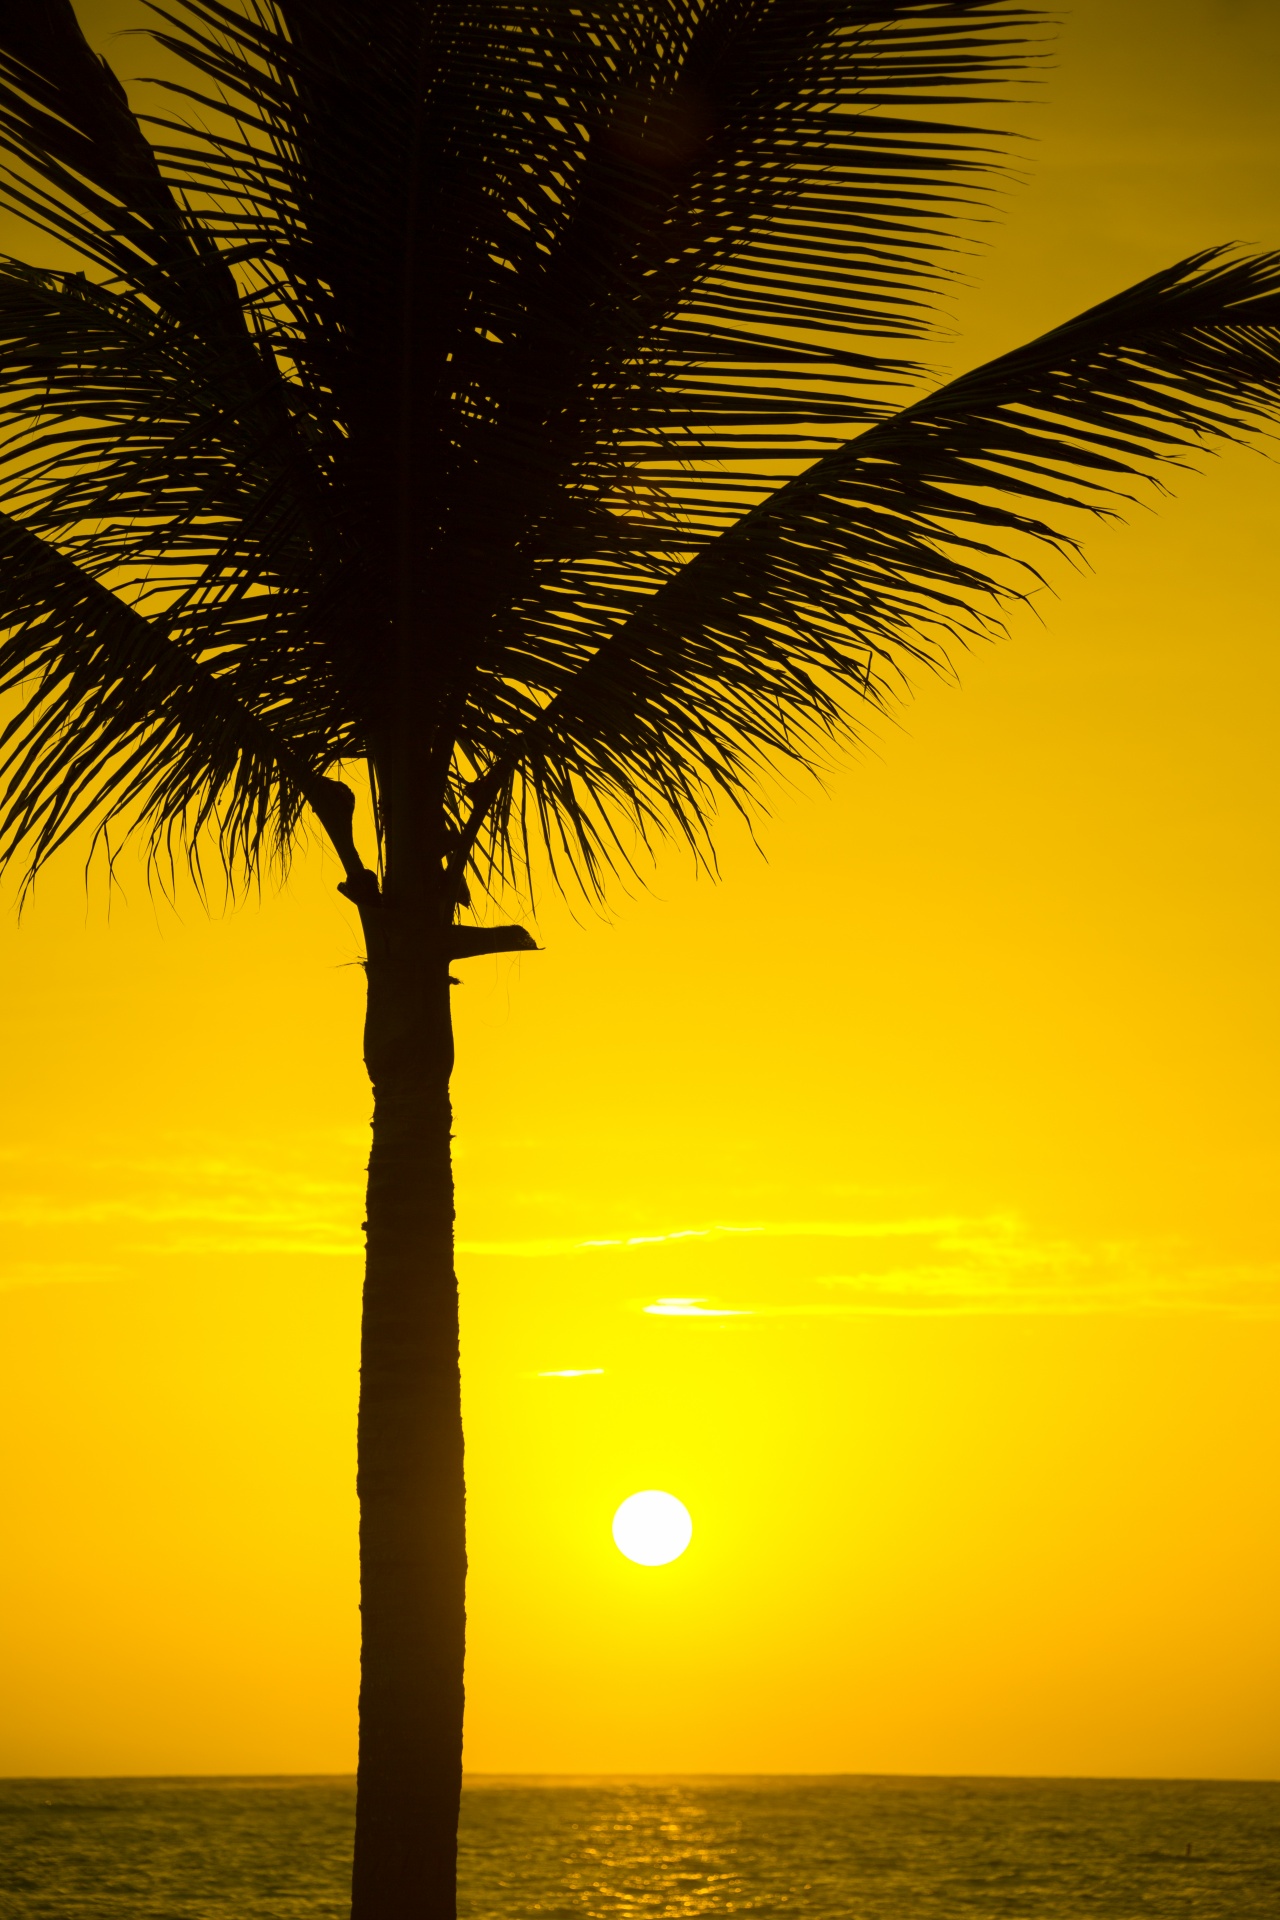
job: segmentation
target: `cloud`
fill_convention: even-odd
[[[642,1233],[458,1242],[462,1260],[564,1260],[598,1262],[637,1310],[660,1319],[844,1318],[861,1315],[1088,1314],[1204,1311],[1269,1317],[1280,1313],[1280,1261],[1223,1261],[1174,1239],[1073,1239],[1041,1232],[1013,1212],[976,1216],[919,1213],[894,1217],[713,1221]],[[291,1257],[358,1262],[362,1248],[359,1181],[324,1178],[331,1156],[350,1143],[327,1139],[301,1142],[284,1162],[273,1145],[252,1160],[196,1151],[143,1158],[85,1154],[72,1170],[59,1158],[9,1150],[4,1153],[6,1196],[0,1197],[0,1224],[5,1230],[0,1286],[116,1274],[138,1259]],[[552,1370],[545,1377],[580,1377],[597,1369]],[[684,1288],[679,1294],[657,1292],[663,1281]]]
[[[144,1158],[84,1154],[70,1167],[64,1160],[11,1152],[4,1155],[7,1192],[0,1194],[0,1220],[7,1256],[0,1267],[0,1285],[30,1284],[41,1278],[54,1281],[92,1269],[102,1277],[127,1269],[136,1258],[276,1255],[358,1259],[361,1251],[359,1181],[328,1181],[301,1167],[278,1164],[266,1149],[255,1163],[197,1154]]]
[[[761,1283],[761,1260],[754,1258],[742,1294],[714,1304],[707,1295],[664,1295],[636,1305],[645,1314],[667,1318],[845,1318],[857,1316],[918,1316],[1210,1312],[1269,1317],[1280,1313],[1280,1262],[1207,1262],[1178,1239],[1078,1240],[1040,1234],[1012,1213],[984,1216],[914,1216],[900,1219],[754,1222],[679,1229],[664,1233],[583,1240],[465,1244],[459,1250],[499,1257],[615,1257],[635,1251],[738,1239],[744,1244],[793,1241],[863,1244],[866,1255],[796,1279],[776,1270]]]
[[[701,1298],[679,1297],[663,1297],[641,1309],[647,1314],[670,1317],[739,1317],[752,1310],[740,1308],[723,1308],[708,1306]]]
[[[642,1309],[648,1313],[733,1315],[754,1318],[828,1318],[889,1315],[916,1316],[1211,1312],[1270,1317],[1280,1313],[1280,1262],[1215,1264],[1194,1260],[1177,1240],[1080,1242],[1039,1236],[1016,1218],[1002,1216],[985,1220],[899,1223],[895,1233],[829,1235],[833,1238],[915,1238],[918,1242],[918,1259],[818,1275],[802,1283],[808,1297],[742,1299],[734,1308],[709,1308],[694,1300],[666,1300]]]
[[[787,1239],[817,1238],[878,1240],[947,1230],[967,1224],[959,1218],[946,1217],[877,1222],[851,1221],[724,1223],[675,1229],[664,1232],[623,1236],[580,1238],[559,1237],[503,1241],[458,1241],[457,1252],[482,1257],[530,1259],[561,1257],[566,1255],[625,1251],[692,1241],[723,1241],[736,1238]]]

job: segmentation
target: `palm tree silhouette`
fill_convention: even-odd
[[[459,923],[461,914],[527,883],[531,859],[592,891],[674,832],[708,863],[717,809],[752,810],[768,768],[813,765],[920,667],[939,665],[1037,586],[1036,552],[1072,548],[1070,512],[1093,512],[1200,440],[1240,432],[1280,399],[1280,258],[1205,254],[1171,267],[1025,347],[923,396],[917,351],[1001,143],[968,120],[1041,57],[1040,17],[1005,0],[176,0],[153,10],[153,35],[185,74],[146,121],[83,38],[70,0],[0,0],[0,121],[7,207],[66,248],[65,272],[2,262],[0,282],[2,850],[32,873],[74,834],[141,832],[159,861],[218,857],[233,879],[280,868],[311,818],[337,849],[368,953],[367,1063],[374,1089],[359,1429],[363,1646],[354,1912],[358,1920],[453,1914],[463,1701],[464,1499],[450,1157],[450,963],[534,944],[521,927]],[[367,850],[356,847],[354,773],[371,799]]]

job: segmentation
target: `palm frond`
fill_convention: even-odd
[[[0,697],[17,694],[16,706],[0,733],[0,863],[25,847],[32,873],[88,821],[105,830],[113,821],[149,829],[155,842],[180,834],[186,848],[195,846],[203,828],[215,823],[227,870],[255,866],[263,852],[287,849],[304,803],[337,824],[343,811],[324,781],[323,755],[307,757],[242,702],[230,677],[198,658],[158,620],[149,620],[33,532],[0,513],[0,597],[7,633],[0,645]]]
[[[1071,547],[1075,516],[1277,405],[1278,263],[1200,255],[909,406],[924,342],[1005,149],[986,112],[1039,58],[1041,15],[1010,0],[501,0],[160,0],[154,34],[188,74],[147,121],[82,38],[69,0],[0,1],[0,199],[73,250],[81,269],[53,274],[0,262],[0,464],[9,540],[0,559],[0,685],[10,690],[3,834],[43,858],[84,821],[140,816],[154,837],[217,826],[227,859],[244,867],[288,843],[304,799],[332,821],[350,867],[355,855],[330,776],[346,760],[368,763],[384,835],[412,816],[414,844],[446,848],[442,898],[513,877],[538,839],[591,888],[668,826],[704,850],[715,806],[751,807],[768,766],[813,763],[920,666],[939,665],[1039,583],[1037,549]]]
[[[398,476],[417,575],[425,582],[439,551],[513,555],[493,594],[507,593],[580,500],[639,483],[675,501],[684,530],[715,531],[774,484],[778,462],[804,460],[884,410],[884,386],[908,372],[885,345],[924,336],[983,175],[1002,158],[998,137],[947,119],[1026,73],[1040,15],[1002,0],[785,0],[569,9],[542,4],[349,6],[334,0],[285,0],[244,13],[220,0],[189,0],[169,14],[165,43],[208,77],[205,112],[232,111],[236,132],[224,141],[162,148],[166,175],[186,202],[217,201],[222,242],[274,297],[292,357],[332,392],[353,429],[352,468]]]
[[[688,562],[608,634],[556,650],[547,613],[535,628],[542,644],[510,652],[494,669],[523,688],[524,724],[493,728],[494,702],[481,696],[470,719],[472,779],[460,801],[459,864],[478,842],[484,866],[507,876],[524,858],[530,817],[544,823],[588,885],[600,884],[617,831],[606,815],[618,811],[645,837],[669,822],[701,845],[717,800],[747,806],[768,764],[810,764],[834,738],[856,732],[859,707],[883,705],[916,665],[945,666],[954,647],[1000,630],[1004,611],[1040,582],[1034,549],[1073,549],[1069,520],[1080,511],[1102,513],[1141,475],[1149,479],[1212,439],[1233,436],[1280,408],[1280,255],[1238,260],[1215,250],[1161,272],[1024,347],[960,377],[814,463]]]
[[[100,420],[106,435],[155,409],[171,414],[177,392],[219,423],[225,456],[275,468],[317,549],[333,542],[337,529],[324,507],[324,462],[315,458],[319,418],[256,335],[253,311],[215,234],[167,179],[113,72],[85,43],[68,0],[53,0],[37,8],[0,3],[0,146],[11,160],[0,176],[0,202],[70,246],[88,267],[107,275],[100,286],[83,274],[26,276],[28,296],[40,279],[45,311],[22,314],[23,268],[9,262],[2,298],[20,325],[4,367],[6,414],[19,439],[39,400],[49,399],[64,417],[79,396],[85,421]],[[165,515],[167,502],[150,498],[147,467],[132,475],[119,455],[104,480],[125,482],[116,492],[146,503],[153,525]],[[92,449],[83,444],[76,464],[87,472]],[[189,500],[199,491],[195,468],[186,487]]]
[[[12,517],[202,663],[308,767],[368,756],[380,790],[424,756],[441,797],[458,754],[485,750],[458,727],[481,686],[495,690],[491,733],[529,716],[493,665],[513,631],[536,654],[541,606],[561,607],[559,649],[573,655],[598,604],[614,622],[791,469],[884,412],[895,383],[913,375],[893,344],[919,340],[999,141],[954,116],[1008,88],[1034,56],[1039,15],[1008,0],[683,0],[577,8],[520,0],[477,9],[461,0],[176,0],[154,8],[157,37],[191,74],[166,118],[140,123],[113,71],[86,46],[69,0],[34,8],[0,0],[0,199],[74,250],[88,275],[0,271],[0,451]],[[193,804],[194,766],[160,728],[145,763],[160,820]],[[57,684],[60,655],[24,611],[10,634],[8,660]],[[79,764],[69,821],[99,802],[113,809],[124,787],[93,757]],[[50,734],[36,731],[18,808],[12,819],[34,823]],[[234,804],[241,854],[262,847],[260,801]]]

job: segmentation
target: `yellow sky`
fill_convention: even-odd
[[[861,762],[778,803],[761,858],[730,832],[720,887],[694,881],[677,854],[609,922],[544,901],[538,957],[471,962],[458,998],[459,1202],[473,1550],[467,1763],[476,1770],[875,1770],[1267,1775],[1280,1771],[1277,1134],[1276,465],[1233,452],[1163,506],[1091,539],[1092,566],[963,670],[963,692],[930,685]],[[361,1167],[367,1142],[356,927],[323,860],[301,863],[284,894],[215,918],[151,903],[135,867],[111,907],[71,855],[0,929],[6,1098],[0,1124],[1,1773],[345,1770],[353,1764],[356,1632],[352,1471]],[[1038,137],[1033,170],[963,300],[949,365],[984,357],[1206,242],[1278,243],[1280,15],[1260,0],[1093,0],[1074,8],[1044,103],[1020,122]],[[690,1552],[663,1570],[624,1563],[608,1537],[616,1502],[646,1485],[678,1493],[695,1518]],[[646,1313],[662,1299],[733,1311]]]

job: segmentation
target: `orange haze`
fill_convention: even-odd
[[[764,833],[767,863],[729,831],[721,886],[694,881],[678,852],[608,922],[543,901],[540,956],[471,963],[458,996],[457,1117],[473,1557],[468,1763],[476,1770],[894,1770],[1275,1776],[1280,1769],[1278,1068],[1276,465],[1239,451],[1091,540],[1090,561],[1001,645],[963,663],[963,693],[933,684],[821,793],[785,793]],[[114,901],[72,854],[45,876],[22,923],[4,918],[0,1427],[3,1433],[2,1773],[348,1770],[353,1764],[357,1629],[352,1471],[362,1163],[367,1139],[356,928],[323,858],[301,860],[284,894],[207,919],[190,892],[154,905],[128,859]],[[1267,0],[1092,0],[1073,9],[1044,104],[1017,116],[1039,145],[960,307],[954,365],[991,354],[1206,242],[1278,243],[1280,14]],[[678,1493],[696,1522],[689,1554],[668,1569],[633,1568],[610,1544],[612,1507],[647,1485]],[[705,1311],[645,1313],[664,1298]]]

